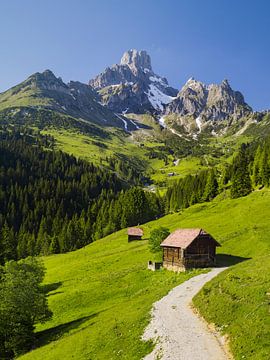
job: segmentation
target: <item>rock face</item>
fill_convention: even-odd
[[[138,69],[147,69],[152,72],[151,59],[149,55],[148,55],[146,51],[142,50],[143,51],[132,50],[128,50],[130,51],[125,52],[121,60],[120,65],[127,65],[136,73]]]
[[[191,126],[194,121],[194,127],[201,130],[205,123],[209,122],[213,123],[229,119],[236,120],[249,114],[252,112],[251,107],[246,104],[243,96],[240,92],[232,90],[227,80],[218,85],[214,84],[206,85],[200,82],[191,77],[179,92],[169,86],[167,79],[155,74],[152,68],[150,57],[146,51],[128,50],[122,57],[120,63],[107,68],[95,78],[89,81],[89,85],[93,87],[100,95],[102,104],[106,106],[111,110],[117,113],[124,113],[128,112],[141,113],[149,112],[160,115],[170,115],[174,114],[180,125],[185,127],[185,119]]]
[[[243,95],[240,92],[232,90],[227,80],[224,80],[220,85],[212,84],[207,86],[201,82],[194,80],[196,79],[190,78],[180,91],[175,99],[166,107],[165,112],[167,114],[177,113],[181,116],[192,116],[196,120],[199,116],[201,121],[216,121],[231,118],[236,120],[251,113],[252,111],[251,107],[245,103]]]
[[[165,105],[173,101],[178,91],[169,86],[167,79],[155,74],[152,69],[150,57],[146,51],[128,50],[122,57],[120,63],[107,68],[95,78],[89,81],[89,85],[98,91],[101,97],[102,103],[115,112],[121,113],[126,112],[142,113],[149,112],[155,112],[159,113],[163,111]]]

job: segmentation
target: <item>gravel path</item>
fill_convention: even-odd
[[[152,319],[145,331],[142,339],[147,340],[152,339],[157,343],[152,353],[146,356],[144,360],[154,360],[158,359],[167,360],[228,360],[229,358],[225,353],[223,345],[224,341],[219,335],[210,331],[205,322],[196,315],[191,308],[191,300],[208,281],[227,268],[215,268],[208,273],[196,276],[176,287],[166,296],[154,304],[152,311]]]

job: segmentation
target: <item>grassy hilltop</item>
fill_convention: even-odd
[[[43,258],[47,269],[46,282],[49,293],[49,304],[54,313],[52,320],[38,326],[39,343],[37,349],[19,358],[24,360],[37,359],[140,359],[151,350],[151,345],[140,341],[143,330],[149,320],[149,312],[153,303],[162,297],[173,287],[199,272],[195,271],[184,274],[175,274],[167,271],[151,272],[146,269],[147,260],[155,258],[148,251],[147,241],[127,243],[126,231],[122,230],[75,252]],[[228,199],[217,199],[213,202],[196,205],[182,212],[166,216],[143,226],[146,239],[151,229],[160,226],[166,226],[173,230],[179,227],[202,227],[213,235],[221,244],[219,259],[220,263],[236,264],[208,284],[195,299],[195,304],[207,319],[217,324],[224,332],[229,334],[231,347],[236,359],[266,359],[269,354],[269,322],[270,258],[269,223],[270,211],[269,207],[270,191],[253,192],[247,197],[234,200]]]

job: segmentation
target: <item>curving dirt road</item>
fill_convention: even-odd
[[[212,333],[207,326],[208,325],[193,312],[190,305],[193,297],[198,293],[205,283],[227,268],[215,268],[208,273],[196,276],[176,287],[166,296],[154,304],[152,311],[152,319],[145,331],[142,339],[147,340],[152,339],[157,343],[152,353],[146,356],[144,360],[154,360],[158,359],[167,360],[228,360],[229,358],[224,351],[222,338],[217,334]]]

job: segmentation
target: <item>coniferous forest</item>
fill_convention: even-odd
[[[0,143],[0,231],[1,240],[0,259],[2,264],[7,260],[24,258],[28,256],[67,252],[84,246],[119,229],[146,222],[166,213],[178,211],[198,202],[210,201],[220,193],[230,189],[230,197],[235,198],[247,195],[256,187],[269,186],[270,179],[269,138],[262,144],[242,145],[231,163],[218,168],[204,170],[195,175],[189,175],[175,182],[169,188],[163,200],[158,194],[144,191],[141,187],[132,186],[118,177],[116,172],[112,172],[54,149],[54,140],[49,136],[43,136],[30,130],[11,129],[2,131]],[[122,172],[126,171],[122,162]]]
[[[145,192],[139,187],[131,187],[113,173],[59,151],[53,151],[53,140],[49,137],[16,131],[10,132],[5,131],[1,133],[0,150],[0,216],[1,240],[0,259],[2,264],[7,260],[22,258],[35,255],[65,252],[79,248],[112,232],[128,226],[148,221],[163,213],[161,200],[153,193]]]
[[[188,207],[194,204],[206,201],[210,201],[220,193],[230,189],[230,198],[236,198],[247,195],[254,189],[265,186],[268,187],[270,183],[270,138],[268,138],[261,144],[254,143],[248,144],[242,144],[232,162],[227,164],[220,168],[213,168],[199,172],[196,176],[189,175],[175,182],[168,190],[166,194],[165,204],[166,212],[174,212]]]

